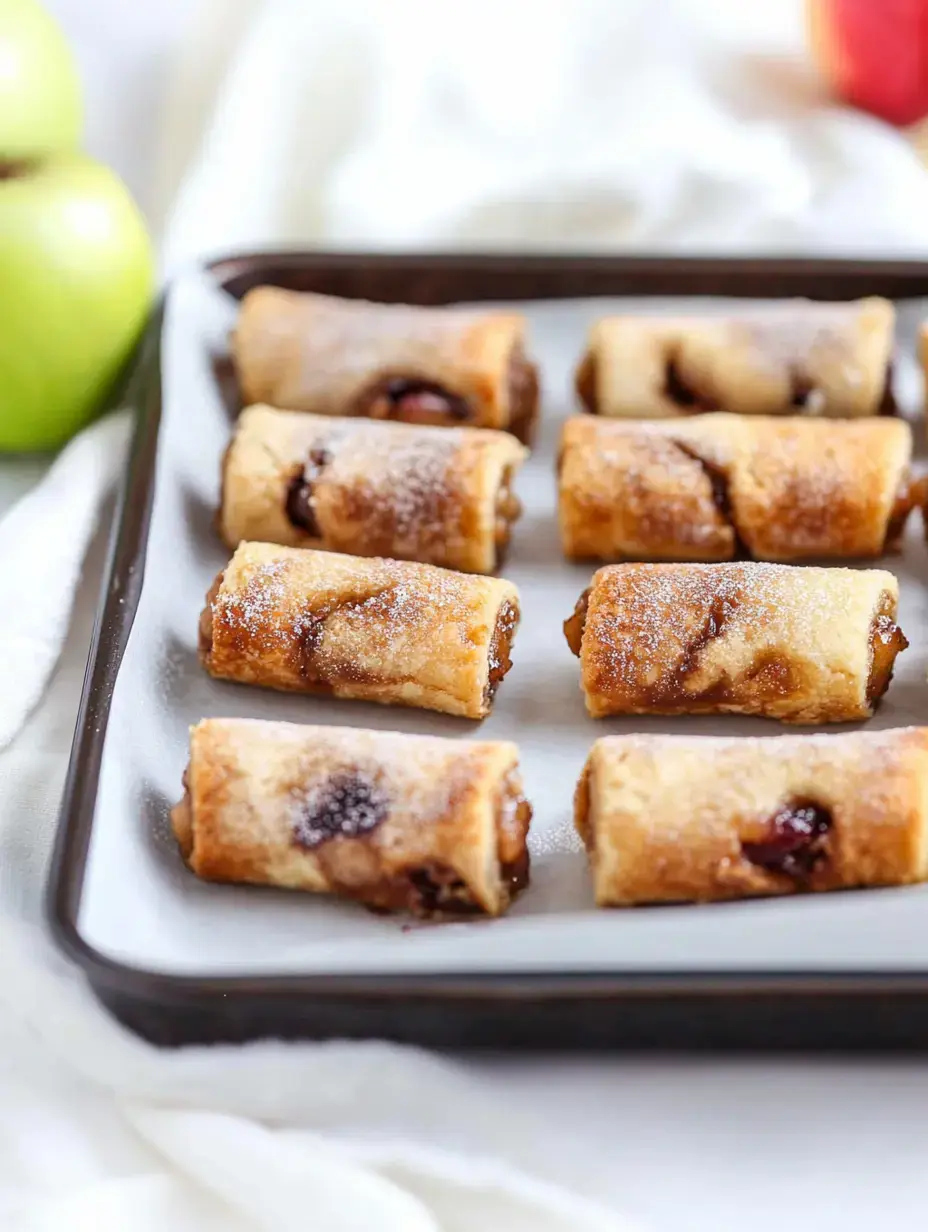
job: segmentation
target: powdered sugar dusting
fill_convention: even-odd
[[[427,372],[435,369],[436,362],[452,360],[468,330],[486,314],[467,309],[391,305],[304,294],[299,303],[299,310],[306,318],[300,385],[311,397],[320,395],[337,383],[359,383],[387,367],[396,371]]]
[[[597,553],[641,559],[654,555],[674,559],[674,548],[703,548],[706,560],[735,556],[737,540],[723,537],[724,526],[731,526],[746,552],[761,559],[786,560],[798,557],[830,556],[850,558],[877,555],[883,550],[889,523],[911,453],[911,434],[907,424],[888,419],[824,421],[797,417],[751,417],[710,414],[693,419],[636,423],[595,420],[572,420],[565,435],[564,493],[568,515],[576,508],[576,536],[583,547],[585,532]]]
[[[289,636],[279,618],[288,601],[288,580],[291,571],[289,558],[282,554],[278,558],[258,562],[249,571],[246,579],[242,585],[232,585],[226,580],[214,603],[214,622],[222,626],[239,629],[265,642],[270,638],[283,646]]]
[[[351,508],[383,536],[389,536],[398,551],[426,551],[445,535],[456,531],[461,507],[466,500],[470,467],[461,465],[468,441],[465,433],[454,428],[432,429],[367,423],[363,425],[343,425],[325,441],[333,459],[327,468],[326,481],[337,485]]]
[[[922,729],[902,728],[873,732],[815,733],[799,736],[759,737],[687,736],[664,734],[637,734],[602,738],[595,747],[608,761],[628,755],[676,763],[683,757],[695,758],[711,770],[712,781],[721,784],[726,780],[737,785],[752,764],[763,766],[769,773],[775,765],[787,777],[816,780],[820,770],[833,771],[835,766],[846,766],[853,786],[842,807],[867,815],[867,826],[899,829],[899,795],[908,796],[918,763],[912,751],[928,752]],[[717,808],[721,787],[686,803],[688,814],[701,821],[704,829],[726,829],[730,820]],[[840,802],[829,796],[829,804]]]
[[[355,558],[332,553],[255,544],[242,544],[227,572],[223,590],[213,608],[217,642],[232,648],[236,660],[253,660],[270,652],[276,662],[264,662],[265,671],[284,671],[292,688],[290,673],[305,671],[318,682],[352,681],[401,679],[428,662],[431,632],[442,630],[446,654],[451,654],[455,636],[466,655],[475,645],[488,647],[492,631],[487,626],[482,602],[488,593],[502,603],[509,590],[506,583],[494,579],[464,575],[429,565],[376,558]]]
[[[593,587],[584,642],[584,656],[594,662],[604,688],[610,680],[619,690],[650,695],[659,702],[663,693],[678,700],[686,696],[685,679],[694,671],[703,648],[720,636],[749,643],[757,650],[771,649],[801,659],[814,654],[820,629],[844,618],[841,583],[846,595],[861,582],[861,574],[851,570],[796,569],[790,566],[752,562],[735,564],[671,566],[657,565],[615,566],[600,570]],[[869,632],[869,623],[858,632],[865,640]]]

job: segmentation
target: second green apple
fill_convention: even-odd
[[[38,164],[7,168],[0,177],[0,450],[38,450],[59,446],[98,411],[141,330],[148,312],[153,282],[153,258],[145,224],[128,191],[115,173],[76,153]]]

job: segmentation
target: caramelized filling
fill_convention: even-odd
[[[827,840],[832,827],[832,817],[829,810],[810,800],[796,800],[782,806],[767,823],[766,832],[761,840],[742,843],[742,853],[752,863],[772,872],[782,873],[798,879],[807,878],[828,855]]]
[[[438,861],[431,861],[406,873],[405,907],[412,913],[421,917],[436,915],[468,915],[480,913],[482,908],[474,899],[467,884],[452,867]]]
[[[710,482],[713,501],[720,515],[729,525],[733,533],[735,554],[740,557],[746,557],[750,555],[740,536],[735,520],[730,494],[729,476],[725,470],[703,457],[685,442],[675,441],[676,447],[700,466]]]
[[[205,600],[205,605],[199,617],[198,630],[198,650],[201,661],[207,661],[211,654],[213,643],[213,607],[219,593],[224,577],[224,569],[217,576],[206,595]]]
[[[532,816],[532,807],[523,795],[521,781],[514,767],[506,773],[501,782],[497,800],[496,813],[497,855],[500,867],[500,875],[511,896],[515,896],[528,884],[530,859],[526,843],[526,838]]]
[[[871,623],[870,634],[871,659],[866,694],[867,702],[873,707],[885,693],[891,680],[896,655],[908,647],[909,643],[895,621],[895,602],[887,592],[883,594],[879,610]]]
[[[898,551],[907,520],[911,512],[919,502],[922,492],[920,483],[913,480],[907,471],[901,479],[887,525],[884,543],[884,552]]]
[[[495,503],[495,543],[497,550],[497,559],[501,557],[510,540],[512,524],[521,516],[522,504],[511,488],[513,477],[513,467],[507,466],[503,472]]]
[[[380,784],[358,770],[344,770],[330,776],[319,789],[305,794],[299,801],[292,832],[292,842],[303,849],[312,850],[333,839],[342,838],[352,839],[365,836],[382,824],[389,815],[389,801]]]
[[[309,536],[316,539],[324,538],[313,505],[314,488],[324,469],[332,459],[331,453],[323,447],[311,449],[307,462],[303,468],[295,474],[288,485],[285,503],[286,514],[291,524],[302,530]]]
[[[563,627],[566,639],[571,650],[576,656],[580,658],[583,637],[588,611],[591,588],[587,588],[581,595],[576,604],[574,612],[564,623]]]
[[[891,360],[887,365],[883,389],[878,411],[880,416],[895,416],[898,412],[898,406],[894,395],[893,382],[894,365]]]
[[[183,796],[176,806],[171,810],[170,817],[172,829],[185,862],[189,860],[193,847],[193,814],[192,803],[189,786],[189,774],[190,768],[189,763],[182,776]]]
[[[493,700],[501,682],[512,666],[510,652],[515,631],[519,618],[518,608],[507,599],[501,606],[498,612],[488,654],[488,678],[485,694],[487,704]]]
[[[575,375],[575,389],[584,409],[590,413],[595,414],[599,411],[596,388],[597,380],[597,359],[593,350],[588,350],[582,358]]]
[[[820,410],[824,403],[824,396],[815,383],[806,373],[796,370],[790,371],[791,393],[790,408],[800,412],[805,411],[814,412]]]
[[[476,914],[482,910],[468,885],[453,868],[441,861],[430,861],[407,871],[391,895],[391,906],[406,909],[419,916]],[[510,900],[528,884],[530,859],[525,840],[532,814],[531,806],[523,796],[518,774],[513,768],[502,778],[497,796],[495,816],[500,876]]]
[[[465,399],[452,393],[437,383],[411,378],[393,377],[377,385],[359,400],[356,414],[378,419],[392,419],[410,423],[429,424],[446,424],[450,422],[464,422],[472,418],[471,408]]]
[[[719,405],[715,399],[687,384],[682,377],[675,357],[671,357],[666,363],[663,393],[665,397],[672,401],[685,412],[701,413],[719,410]]]
[[[574,797],[574,821],[576,830],[588,852],[592,851],[594,840],[590,819],[591,801],[591,769],[589,761],[585,765],[577,784]]]
[[[509,431],[524,443],[529,444],[533,435],[537,415],[539,396],[539,381],[537,368],[527,359],[521,341],[514,344],[510,357],[508,372]]]

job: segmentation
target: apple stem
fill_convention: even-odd
[[[29,160],[4,160],[0,159],[0,180],[7,180],[11,179],[24,178],[31,172],[33,165]]]

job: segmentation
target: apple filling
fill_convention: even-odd
[[[188,862],[192,853],[194,844],[194,832],[195,824],[189,784],[190,764],[184,770],[182,778],[183,796],[170,812],[170,820],[172,829],[179,846],[183,860]]]
[[[220,591],[224,578],[224,570],[216,577],[206,596],[205,605],[199,617],[198,632],[198,648],[200,660],[205,663],[209,660],[213,645],[213,607]]]
[[[515,630],[519,620],[519,613],[516,605],[507,600],[501,606],[498,612],[488,654],[488,676],[485,694],[487,703],[492,701],[502,681],[512,666],[510,653]]]
[[[593,351],[588,350],[582,359],[576,373],[575,380],[575,389],[584,409],[593,414],[598,413],[598,404],[596,388],[597,380],[597,360]]]
[[[884,552],[898,551],[909,514],[919,504],[922,493],[921,487],[907,472],[900,481],[887,525],[884,542]]]
[[[323,539],[323,533],[318,521],[314,503],[314,488],[325,468],[332,461],[332,456],[328,450],[320,447],[311,449],[306,465],[294,475],[287,488],[285,502],[286,514],[292,525],[303,531],[312,539]]]
[[[577,601],[574,612],[565,622],[563,626],[565,637],[571,650],[576,656],[580,657],[584,632],[587,618],[590,595],[590,588],[586,588]]]
[[[501,878],[513,897],[527,885],[529,876],[529,853],[525,842],[532,816],[532,807],[522,793],[522,782],[516,770],[512,769],[503,777],[498,794],[495,815],[497,839],[497,857],[499,862]]]
[[[896,656],[910,644],[895,621],[897,603],[889,593],[884,592],[878,609],[871,623],[870,634],[870,666],[866,694],[867,702],[873,707],[885,693],[891,680]]]
[[[512,466],[507,466],[503,471],[495,502],[495,543],[497,551],[497,563],[499,563],[509,543],[513,523],[520,517],[522,510],[522,503],[512,490],[513,470]]]
[[[464,422],[472,418],[471,408],[465,399],[452,393],[436,382],[404,377],[392,377],[378,384],[359,399],[354,413],[376,419],[390,419],[419,424],[446,424],[450,422]]]
[[[782,805],[767,823],[763,834],[758,840],[742,842],[741,849],[744,856],[752,863],[770,872],[782,873],[798,880],[807,879],[828,856],[828,840],[833,822],[830,810],[811,800],[798,800]]]
[[[533,437],[539,402],[539,382],[537,368],[528,360],[521,342],[517,342],[513,347],[510,356],[508,371],[509,431],[525,444],[530,444]]]

